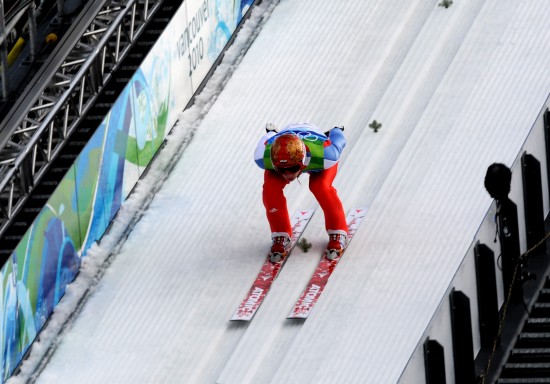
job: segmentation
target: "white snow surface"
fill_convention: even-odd
[[[182,113],[166,145],[131,197],[126,201],[109,234],[89,252],[86,262],[16,377],[8,382],[68,383],[396,383],[433,316],[492,202],[482,184],[487,167],[495,161],[511,165],[550,91],[550,10],[547,0],[455,0],[449,9],[438,6],[439,0],[300,0],[264,0],[252,15],[193,107]],[[348,141],[335,183],[346,209],[361,206],[370,207],[366,218],[309,318],[305,322],[285,319],[309,278],[327,242],[322,211],[318,209],[303,236],[314,244],[307,254],[296,248],[252,322],[237,323],[229,321],[263,263],[271,239],[261,200],[263,173],[252,161],[254,148],[268,121],[280,126],[295,122],[311,122],[326,129],[343,124]],[[307,175],[286,188],[289,210],[318,207],[308,188]],[[377,134],[368,126],[375,119],[383,124]]]

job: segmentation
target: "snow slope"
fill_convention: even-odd
[[[459,0],[447,9],[438,6],[438,0],[357,0],[342,2],[327,0],[263,0],[193,108],[183,113],[168,143],[132,197],[126,203],[110,234],[90,252],[89,259],[17,378],[12,383],[29,379],[42,383],[396,383],[455,274],[491,202],[482,184],[487,166],[496,161],[512,164],[550,89],[550,9],[544,0]],[[343,124],[348,141],[335,183],[346,208],[369,206],[369,213],[307,322],[285,319],[313,270],[326,241],[322,211],[317,211],[304,235],[314,246],[308,253],[295,250],[251,324],[228,322],[256,275],[268,249],[270,236],[261,201],[262,172],[252,161],[254,147],[268,121],[279,126],[307,120],[325,128]],[[308,189],[307,175],[286,188],[290,210],[317,206]],[[120,242],[135,215],[141,217],[121,247]],[[384,124],[377,134],[367,126],[374,119]],[[76,307],[76,314],[56,339],[62,324]],[[37,365],[40,375],[31,376]]]

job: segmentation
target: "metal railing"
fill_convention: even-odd
[[[35,11],[35,4],[31,1],[21,2],[7,14],[5,12],[3,1],[0,0],[0,86],[0,99],[3,100],[7,98],[9,93],[8,86],[8,76],[7,76],[9,64],[8,63],[8,35],[15,29],[18,22],[26,15],[28,16],[29,31],[29,35],[31,47],[31,56],[35,55],[36,23],[34,9]]]
[[[34,62],[42,44],[40,41],[42,36],[38,36],[38,22],[42,14],[48,14],[48,9],[55,5],[58,11],[55,18],[65,15],[64,6],[64,0],[21,0],[8,2],[6,7],[6,1],[0,1],[0,101],[6,101],[19,85],[20,79],[13,82],[13,73],[18,71],[16,64],[14,69],[10,67],[22,56],[21,62],[25,63],[24,67],[28,67],[28,62]],[[27,51],[23,56],[21,54],[27,44]]]
[[[161,0],[130,0],[126,2],[107,1],[41,93],[32,104],[26,113],[21,115],[9,134],[0,136],[0,236],[4,233],[14,216],[23,206],[30,193],[39,182],[87,111],[93,104],[100,92],[145,26],[162,2]]]

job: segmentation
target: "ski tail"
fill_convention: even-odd
[[[270,289],[272,284],[286,261],[290,253],[297,243],[314,213],[314,209],[308,209],[304,210],[299,210],[295,212],[291,219],[292,229],[291,240],[286,253],[280,261],[276,262],[271,262],[269,254],[267,257],[260,271],[248,292],[231,319],[233,321],[239,320],[244,321],[250,321],[253,317],[265,298]]]
[[[306,319],[309,315],[312,309],[318,300],[326,285],[330,276],[337,265],[355,234],[367,212],[367,208],[357,208],[350,211],[346,218],[348,226],[348,235],[345,247],[340,255],[331,260],[327,259],[324,252],[310,280],[306,286],[300,297],[295,304],[287,318],[292,319]]]

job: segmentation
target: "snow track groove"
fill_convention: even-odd
[[[183,115],[174,137],[190,128],[193,139],[175,163],[169,142],[157,161],[161,164],[175,164],[169,176],[162,175],[163,166],[150,172],[165,181],[67,333],[37,383],[148,382],[229,383],[397,383],[437,308],[446,298],[446,290],[491,202],[481,184],[487,166],[497,160],[511,165],[550,88],[547,70],[550,66],[547,0],[521,1],[509,0],[459,1],[447,10],[437,5],[440,0],[356,0],[343,3],[330,0],[262,1],[270,16],[246,53],[218,88],[206,91],[197,100],[204,108]],[[335,183],[346,208],[369,205],[369,213],[308,320],[295,322],[285,318],[309,278],[327,242],[322,211],[317,211],[303,236],[314,245],[307,254],[295,249],[252,323],[236,324],[228,321],[262,264],[269,244],[269,230],[261,203],[262,173],[252,161],[253,150],[268,121],[280,126],[296,121],[310,121],[325,128],[343,124],[348,141]],[[318,206],[308,189],[308,176],[301,176],[300,181],[286,187],[289,210]],[[374,118],[384,125],[377,134],[367,126]]]

